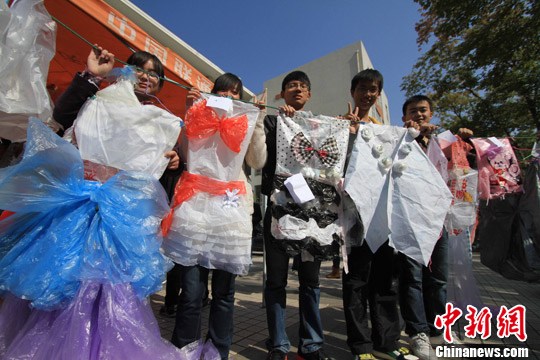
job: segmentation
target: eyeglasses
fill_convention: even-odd
[[[154,79],[159,80],[159,75],[154,71],[147,71],[143,69],[137,67],[136,70],[136,72],[138,76],[142,76],[142,74],[145,74],[150,77]]]
[[[297,88],[303,91],[305,91],[309,89],[308,85],[302,82],[290,82],[285,85],[285,89],[288,90],[296,89]]]

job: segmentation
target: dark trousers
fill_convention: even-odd
[[[184,266],[180,265],[182,274],[182,291],[180,295],[178,310],[171,342],[180,348],[201,338],[202,302],[206,287],[205,278],[207,279],[209,270],[200,266]],[[233,319],[235,284],[236,275],[226,271],[214,269],[212,273],[212,298],[210,309],[207,339],[211,339],[218,350],[222,359],[228,359],[229,351],[232,342],[233,328]]]
[[[343,302],[347,332],[347,343],[354,355],[373,352],[373,349],[386,352],[398,349],[397,341],[400,335],[399,314],[397,306],[397,290],[394,281],[394,264],[395,258],[394,251],[386,242],[373,254],[366,242],[359,247],[352,247],[348,258],[349,274],[343,273]],[[368,305],[372,328],[370,332],[368,324]]]
[[[270,232],[271,215],[269,210],[265,215],[264,224],[265,249],[267,272],[267,278],[265,286],[265,300],[269,338],[266,343],[268,350],[290,351],[290,342],[286,333],[285,325],[286,321],[286,289],[289,265],[289,256],[278,244],[279,240],[275,240]],[[310,353],[322,348],[324,341],[323,331],[319,308],[320,294],[319,279],[320,261],[298,261],[299,291],[299,308],[300,320],[298,349],[303,353]]]
[[[166,278],[167,280],[166,285],[165,306],[169,307],[178,305],[179,299],[179,294],[181,287],[181,268],[179,264],[175,264],[173,268],[168,272]]]

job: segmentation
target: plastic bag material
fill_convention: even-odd
[[[478,309],[484,307],[476,281],[473,270],[472,258],[472,254],[469,228],[456,234],[449,234],[449,264],[450,266],[447,286],[448,290],[448,301],[452,303],[464,311],[466,311],[468,305],[474,306]]]
[[[522,220],[524,231],[525,252],[529,266],[536,270],[540,270],[540,167],[539,160],[535,159],[529,163],[524,175],[524,192],[520,200],[520,216]]]
[[[241,149],[241,145],[247,133],[248,127],[248,120],[246,114],[228,118],[224,115],[220,117],[216,111],[211,107],[207,105],[207,100],[202,100],[193,105],[188,111],[189,117],[186,118],[187,125],[186,137],[193,139],[200,139],[210,137],[218,131],[223,142],[234,152],[239,153]]]
[[[136,294],[142,298],[160,289],[165,273],[171,264],[159,251],[161,240],[159,229],[160,220],[168,210],[166,195],[159,182],[152,177],[141,173],[129,172],[119,172],[102,186],[99,182],[83,180],[83,164],[76,148],[56,135],[38,120],[34,120],[30,122],[28,140],[23,160],[15,166],[0,169],[0,208],[16,213],[0,222],[0,289],[31,301],[31,306],[42,309],[52,309],[64,306],[71,301],[80,286],[81,281],[88,280],[113,283],[131,283]]]
[[[447,182],[448,180],[448,160],[442,150],[440,146],[436,140],[432,139],[428,145],[426,154],[429,159],[435,167],[440,174],[444,181]]]
[[[347,121],[320,115],[315,116],[308,112],[296,112],[293,118],[280,114],[277,119],[276,136],[276,147],[277,155],[275,176],[273,182],[274,191],[271,196],[271,231],[277,246],[282,248],[293,256],[302,252],[320,260],[330,259],[339,253],[339,248],[343,241],[343,227],[340,195],[336,188],[343,175],[349,138],[349,122]],[[301,174],[314,198],[301,204],[294,201],[293,193],[283,184],[289,176]]]
[[[525,281],[540,281],[540,274],[532,270],[529,266],[525,252],[524,243],[524,232],[526,231],[521,218],[519,209],[520,203],[521,193],[508,194],[504,197],[488,200],[480,200],[480,221],[479,225],[480,247],[481,263],[509,279]]]
[[[0,12],[0,77],[2,81],[0,85],[0,137],[19,142],[26,138],[26,130],[29,116],[35,116],[44,121],[50,121],[52,110],[51,100],[46,87],[46,81],[50,62],[55,53],[56,24],[51,18],[44,6],[43,0],[30,0],[26,1],[16,1],[11,8],[1,7]]]
[[[519,193],[523,191],[522,186],[521,171],[517,159],[508,138],[497,139],[504,145],[500,147],[488,139],[474,138],[470,141],[472,141],[476,150],[478,158],[477,164],[479,173],[478,190],[480,199],[494,199],[502,197],[508,194]]]
[[[4,359],[105,359],[126,360],[137,359],[144,360],[151,359],[166,360],[173,359],[188,360],[179,349],[161,338],[158,324],[147,300],[139,298],[128,284],[111,285],[86,282],[81,287],[73,301],[67,308],[54,311],[28,310],[28,301],[8,296],[0,310],[0,333],[5,338],[0,338],[0,343],[4,345],[0,350],[0,356]]]
[[[247,118],[247,129],[244,135],[243,127],[238,133],[224,124],[220,124],[220,129],[226,129],[229,144],[241,142],[240,151],[232,150],[223,138],[223,134],[219,131],[209,130],[205,126],[201,128],[191,121],[191,109],[187,112],[185,130],[189,140],[187,169],[190,173],[202,175],[222,181],[235,181],[239,179],[244,159],[250,143],[260,111],[256,106],[239,101],[232,101],[232,108],[227,111],[217,108],[212,108],[209,112],[212,118],[217,117],[222,122],[237,121],[238,118]],[[200,120],[201,116],[196,110],[201,106],[209,102],[213,95],[203,94],[201,100],[194,105],[195,117]],[[205,120],[205,123],[215,123],[214,120]],[[233,140],[234,136],[239,139]]]
[[[274,192],[272,193],[270,210],[272,215],[271,232],[275,239],[277,245],[293,256],[305,250],[309,252],[312,256],[320,260],[329,260],[339,253],[339,247],[342,242],[342,223],[340,217],[341,196],[334,186],[310,179],[305,179],[315,198],[302,204],[297,204],[284,184],[286,177],[277,174],[274,178]]]
[[[220,360],[221,357],[216,347],[215,347],[212,342],[210,338],[205,342],[201,339],[198,340],[186,345],[180,349],[182,359],[191,360]]]
[[[128,171],[139,171],[150,174],[159,180],[170,160],[163,155],[172,149],[176,143],[180,132],[182,120],[162,109],[152,105],[141,105],[134,94],[133,85],[129,80],[121,80],[96,93],[96,96],[88,100],[81,109],[74,124],[75,136],[82,158],[89,161]]]
[[[294,118],[289,118],[282,114],[278,116],[276,133],[277,143],[277,160],[275,174],[289,176],[300,173],[306,178],[315,180],[332,185],[336,185],[342,179],[346,156],[349,134],[349,121],[321,115],[315,116],[307,112],[296,112]]]
[[[427,266],[436,242],[440,236],[444,221],[452,200],[452,196],[446,184],[408,130],[400,127],[360,124],[359,135],[356,139],[345,178],[344,189],[351,197],[355,203],[365,228],[365,238],[374,253],[389,237],[391,246],[420,263]]]
[[[469,153],[473,147],[469,144],[464,141],[458,136],[456,136],[456,141],[450,145],[450,146],[447,150],[449,154],[449,168],[453,168],[466,169],[471,168],[467,157]]]
[[[170,220],[170,229],[163,244],[163,251],[175,262],[187,266],[199,265],[211,269],[218,269],[241,275],[246,275],[251,264],[252,224],[251,215],[253,208],[253,203],[248,185],[242,172],[242,166],[261,110],[251,104],[203,94],[202,99],[187,112],[185,132],[188,139],[187,171],[177,184],[173,202],[173,213]],[[247,119],[247,130],[236,133],[222,122],[237,121],[244,123],[243,119]],[[220,108],[212,105],[221,102],[228,103],[229,106]],[[239,144],[240,151],[236,148],[231,144]],[[213,119],[201,119],[206,115]],[[197,124],[198,120],[202,123],[201,128]],[[231,138],[225,140],[224,135]],[[222,129],[228,134],[223,134]]]
[[[456,167],[448,172],[449,176],[448,185],[453,197],[451,206],[445,220],[445,226],[449,234],[456,234],[474,225],[476,221],[477,207],[477,193],[478,171],[465,168],[458,168]]]

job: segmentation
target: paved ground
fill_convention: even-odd
[[[484,341],[478,338],[465,340],[466,346],[508,347],[529,348],[528,359],[540,359],[540,283],[530,283],[508,280],[482,265],[479,260],[479,254],[473,253],[473,269],[483,305],[493,309],[492,336]],[[244,359],[256,360],[265,358],[266,352],[264,341],[267,336],[265,310],[262,303],[263,267],[263,256],[256,253],[253,257],[253,266],[249,275],[237,279],[234,333],[234,342],[231,349],[231,359],[239,360]],[[341,297],[341,280],[331,280],[324,277],[331,269],[331,262],[325,262],[321,270],[321,313],[325,330],[325,348],[328,355],[340,360],[351,358],[346,342],[345,325]],[[526,329],[528,337],[527,342],[520,342],[513,335],[501,341],[496,335],[495,319],[500,306],[504,305],[509,308],[519,304],[526,306]],[[288,312],[287,332],[293,345],[289,358],[293,360],[298,340],[298,283],[295,275],[289,274],[287,305]],[[161,317],[157,312],[163,302],[164,290],[152,296],[151,301],[164,338],[170,339],[175,319]],[[206,334],[208,307],[204,311],[203,334]],[[464,322],[460,321],[461,328],[460,333],[462,337]],[[405,345],[407,338],[403,332],[402,340]]]

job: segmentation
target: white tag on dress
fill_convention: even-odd
[[[312,192],[302,174],[296,174],[284,180],[284,183],[293,198],[296,203],[301,204],[314,199],[315,198]]]

